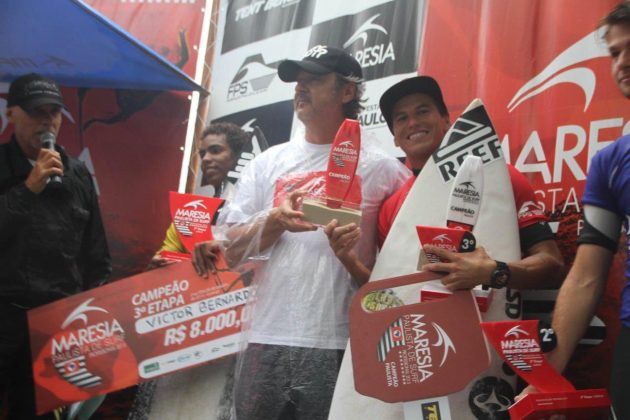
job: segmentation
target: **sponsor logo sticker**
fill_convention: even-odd
[[[503,156],[498,137],[483,106],[479,106],[467,112],[461,117],[456,120],[451,130],[448,144],[435,151],[433,155],[433,159],[444,182],[448,182],[455,177],[467,155],[479,156],[485,166]],[[463,187],[462,192],[467,189]]]
[[[233,101],[253,95],[265,92],[270,86],[277,74],[277,70],[278,62],[267,63],[262,54],[257,54],[246,58],[237,71],[228,88],[227,97],[227,101]]]
[[[94,358],[126,348],[125,332],[118,320],[112,317],[106,309],[91,304],[94,298],[90,298],[79,305],[68,315],[61,325],[61,331],[53,336],[50,341],[51,360],[60,376],[68,382],[79,388],[87,388],[101,385],[103,381],[97,363],[89,361]]]
[[[435,402],[421,403],[421,410],[422,420],[441,420],[441,416],[440,411],[439,404],[436,400]]]
[[[392,323],[383,334],[379,342],[377,350],[379,361],[385,364],[388,387],[396,387],[403,385],[422,383],[433,375],[435,371],[447,363],[449,355],[456,352],[455,346],[446,331],[436,322],[425,322],[423,314],[406,314]]]

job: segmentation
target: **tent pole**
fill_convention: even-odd
[[[191,104],[188,122],[178,189],[180,193],[193,193],[199,160],[197,151],[198,147],[195,141],[201,134],[206,124],[208,105],[208,96],[201,97],[199,92],[194,91],[189,97]],[[216,33],[219,5],[221,1],[207,0],[203,9],[204,15],[195,74],[195,81],[208,90],[209,88]]]

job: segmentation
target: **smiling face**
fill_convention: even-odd
[[[8,107],[6,112],[9,122],[13,124],[15,136],[20,147],[26,156],[31,159],[36,160],[41,148],[41,135],[46,132],[51,132],[57,137],[62,121],[62,117],[61,106],[47,104],[40,106],[29,112],[26,111],[19,106]]]
[[[605,39],[607,43],[610,55],[612,59],[612,65],[611,69],[613,78],[618,85],[621,92],[625,97],[630,98],[630,24],[615,24],[610,27]]]
[[[403,150],[413,169],[420,169],[440,144],[449,126],[449,116],[441,115],[432,98],[425,94],[416,93],[405,96],[394,105],[392,113],[392,122],[395,144]]]
[[[227,176],[228,172],[235,165],[235,158],[223,134],[208,134],[202,141],[199,152],[201,160],[202,178],[202,185],[212,185],[216,188],[219,188],[221,184]]]

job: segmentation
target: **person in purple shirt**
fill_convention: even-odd
[[[578,248],[575,261],[559,293],[554,312],[552,324],[558,338],[558,346],[547,358],[560,372],[565,368],[578,342],[584,334],[605,289],[609,270],[618,247],[622,223],[627,230],[630,219],[630,134],[620,138],[596,154],[592,160],[582,201],[583,205],[584,227],[578,239]],[[610,391],[614,411],[617,419],[630,419],[630,362],[630,270],[630,258],[627,259],[625,273],[626,282],[622,290],[620,315],[622,323],[613,358]],[[630,100],[630,1],[624,1],[614,8],[602,21],[600,25],[605,28],[604,37],[612,59],[612,75],[622,94]],[[626,243],[626,252],[630,255],[630,238]],[[523,392],[536,392],[530,387]]]

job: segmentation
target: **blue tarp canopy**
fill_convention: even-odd
[[[178,68],[164,59],[112,21],[79,0],[0,0],[0,82],[9,82],[19,75],[34,72],[45,75],[57,81],[61,86],[149,90],[162,90],[205,91]]]

